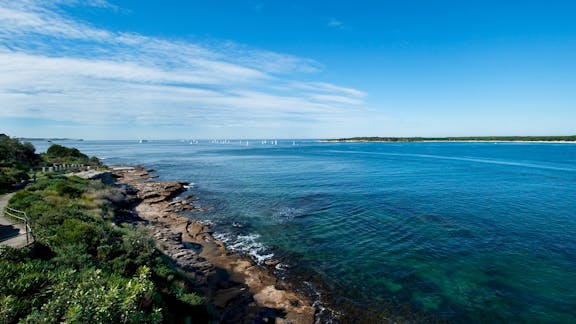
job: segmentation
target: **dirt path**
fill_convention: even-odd
[[[4,209],[13,195],[15,193],[9,193],[11,194],[6,194],[0,197],[0,245],[7,245],[15,248],[19,248],[23,247],[27,245],[25,226],[21,224],[14,224],[14,221],[11,220],[4,217]]]

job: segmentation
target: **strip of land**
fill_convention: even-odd
[[[357,137],[321,140],[321,142],[524,142],[547,143],[576,143],[576,135],[571,136],[491,136],[469,137]]]

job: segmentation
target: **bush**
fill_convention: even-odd
[[[48,156],[56,158],[88,158],[85,154],[81,153],[78,149],[74,148],[69,148],[56,144],[52,144],[48,149],[46,153]]]
[[[36,309],[26,318],[25,322],[50,322],[59,323],[63,321],[71,323],[85,322],[94,323],[161,323],[162,316],[159,308],[154,308],[151,302],[154,291],[154,284],[149,278],[149,268],[143,267],[135,277],[126,278],[107,273],[99,269],[88,269],[80,272],[68,271],[61,273],[56,284],[53,288],[53,293],[50,299],[40,309]]]
[[[37,165],[40,161],[40,157],[35,152],[34,146],[30,143],[22,143],[17,139],[8,137],[4,134],[0,134],[0,167],[13,167],[22,170],[27,170]]]
[[[4,191],[21,182],[30,179],[26,171],[12,167],[0,167],[0,188],[4,188]]]
[[[0,134],[0,193],[10,190],[13,186],[18,184],[22,181],[28,179],[27,171],[36,166],[37,166],[40,161],[39,155],[35,154],[35,149],[33,145],[29,143],[22,143],[18,140],[9,137],[4,134]]]
[[[12,260],[2,259],[0,262],[0,293],[0,322],[7,323],[15,322],[30,312],[31,309],[39,307],[46,302],[49,295],[48,291],[49,287],[53,285],[55,278],[55,274],[53,269],[50,264],[36,260],[29,260],[25,262],[16,262]]]
[[[66,164],[81,164],[93,166],[101,166],[102,164],[98,158],[94,157],[89,157],[75,148],[70,148],[57,144],[52,144],[48,149],[46,153],[42,155],[43,160],[47,163]]]
[[[181,322],[192,316],[209,322],[203,298],[193,292],[188,278],[165,262],[145,228],[128,225],[115,225],[103,217],[116,212],[108,197],[122,196],[113,188],[94,181],[57,176],[44,178],[13,196],[9,203],[11,207],[26,211],[31,220],[31,224],[36,243],[34,251],[7,249],[0,250],[0,319],[2,323],[23,322],[59,323],[64,322],[158,323],[163,320]]]

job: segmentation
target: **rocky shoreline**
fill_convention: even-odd
[[[273,261],[266,266],[256,265],[252,260],[227,251],[223,243],[213,237],[210,226],[189,218],[177,215],[180,211],[194,209],[189,200],[174,200],[174,198],[185,191],[186,182],[154,181],[148,171],[141,167],[111,166],[110,170],[117,184],[124,186],[129,194],[135,196],[134,216],[140,219],[155,240],[160,251],[170,258],[175,266],[184,271],[204,294],[218,322],[231,322],[250,323],[255,322],[296,323],[314,323],[315,309],[308,297],[289,288],[288,284],[278,279],[273,272]]]

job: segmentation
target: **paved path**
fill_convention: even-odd
[[[4,209],[10,199],[15,193],[11,193],[0,196],[0,245],[6,245],[17,248],[23,247],[27,245],[25,225],[21,224],[14,224],[14,221],[11,220],[4,217]]]

